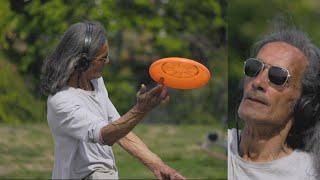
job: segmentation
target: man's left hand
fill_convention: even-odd
[[[153,169],[153,171],[154,175],[158,178],[156,179],[163,180],[185,180],[187,179],[180,174],[180,173],[175,170],[164,164],[163,164],[159,166],[156,167],[158,168]]]

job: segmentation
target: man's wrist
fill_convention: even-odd
[[[155,171],[160,169],[161,167],[165,165],[165,163],[160,159],[158,160],[154,160],[156,161],[146,163],[146,165],[151,171]]]
[[[139,107],[140,106],[136,104],[136,106],[135,104],[131,110],[131,113],[144,115],[148,113],[148,111],[144,110],[143,109]]]

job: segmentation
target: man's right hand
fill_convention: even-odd
[[[148,91],[147,90],[146,86],[143,84],[142,83],[141,87],[136,96],[137,96],[137,102],[136,106],[138,111],[142,112],[146,112],[145,113],[150,111],[162,102],[168,101],[169,99],[167,89],[164,85],[160,84]]]

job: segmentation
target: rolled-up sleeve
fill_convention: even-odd
[[[100,131],[103,127],[107,125],[107,121],[99,117],[88,110],[84,108],[78,103],[69,99],[56,97],[48,100],[48,119],[50,124],[54,127],[56,131],[60,133],[65,134],[74,138],[82,141],[96,143],[100,143]]]

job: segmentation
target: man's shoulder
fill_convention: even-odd
[[[65,87],[63,88],[59,91],[54,94],[55,95],[51,95],[48,97],[55,98],[59,98],[64,96],[69,95],[73,93],[72,89],[74,88],[71,87]]]
[[[60,102],[69,102],[73,101],[75,96],[74,92],[71,87],[66,87],[62,89],[53,95],[50,95],[48,98],[48,104],[54,104]]]
[[[311,162],[313,157],[312,158],[312,154],[308,152],[300,150],[294,150],[293,153],[292,153],[296,160],[299,160],[305,162]]]

